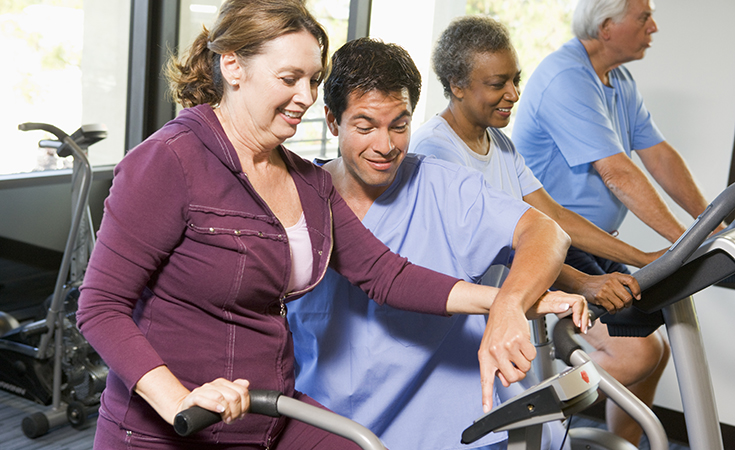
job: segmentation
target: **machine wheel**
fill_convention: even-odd
[[[22,426],[22,430],[25,436],[32,439],[45,435],[49,430],[49,422],[45,414],[41,412],[37,412],[23,418],[21,426]]]
[[[19,322],[11,315],[7,313],[0,311],[0,336],[4,335],[10,331],[20,326]]]
[[[66,414],[68,421],[74,429],[82,429],[86,426],[89,413],[90,412],[87,408],[83,403],[76,401],[72,401],[67,407]]]

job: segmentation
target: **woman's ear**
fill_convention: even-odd
[[[222,54],[220,58],[220,68],[224,79],[227,84],[234,86],[238,86],[243,79],[244,72],[239,60],[234,52],[230,53]]]
[[[454,82],[450,81],[450,88],[452,95],[456,98],[461,100],[464,96],[464,92],[462,88],[456,85]]]

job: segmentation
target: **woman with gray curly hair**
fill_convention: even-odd
[[[663,252],[643,252],[612,236],[578,214],[563,207],[552,198],[527,166],[510,139],[500,130],[510,123],[512,110],[520,95],[519,87],[521,75],[518,58],[506,27],[491,18],[483,16],[466,16],[454,20],[439,38],[432,56],[432,65],[449,101],[448,107],[412,134],[409,151],[436,157],[480,170],[490,184],[533,206],[555,220],[570,236],[574,247],[614,262],[641,267],[652,261]],[[606,325],[599,323],[584,336],[597,350],[590,355],[595,361],[646,401],[652,402],[656,385],[668,357],[666,345],[656,336],[633,339],[614,339],[609,336]],[[588,275],[566,264],[553,287],[568,292],[582,294],[589,301],[614,312],[629,306],[633,299],[626,287],[638,298],[639,286],[630,273],[597,273]],[[618,409],[609,401],[608,410],[609,428],[632,441],[640,437],[640,428],[631,432],[629,426],[634,421]]]
[[[432,66],[444,89],[444,93],[447,98],[452,98],[452,84],[462,88],[468,88],[470,77],[475,65],[475,58],[480,54],[493,54],[501,52],[509,52],[517,59],[508,31],[504,25],[488,17],[480,16],[468,16],[454,21],[441,35],[432,54]]]

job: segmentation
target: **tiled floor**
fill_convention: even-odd
[[[67,450],[87,450],[92,449],[96,420],[95,416],[90,418],[86,429],[80,430],[75,429],[68,425],[62,426],[52,430],[45,435],[34,439],[29,439],[23,434],[21,426],[22,420],[31,413],[49,411],[51,407],[45,407],[4,391],[0,391],[0,448],[4,450],[38,450],[42,449]]]

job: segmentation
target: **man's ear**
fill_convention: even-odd
[[[244,80],[244,71],[237,56],[232,52],[224,54],[220,56],[220,66],[221,72],[226,84],[233,85],[237,85]]]
[[[614,23],[611,18],[606,18],[603,22],[599,27],[598,34],[599,39],[602,40],[608,40],[610,36],[610,28]]]
[[[324,106],[327,125],[330,131],[335,137],[339,134],[337,121],[335,116],[327,106]]]

